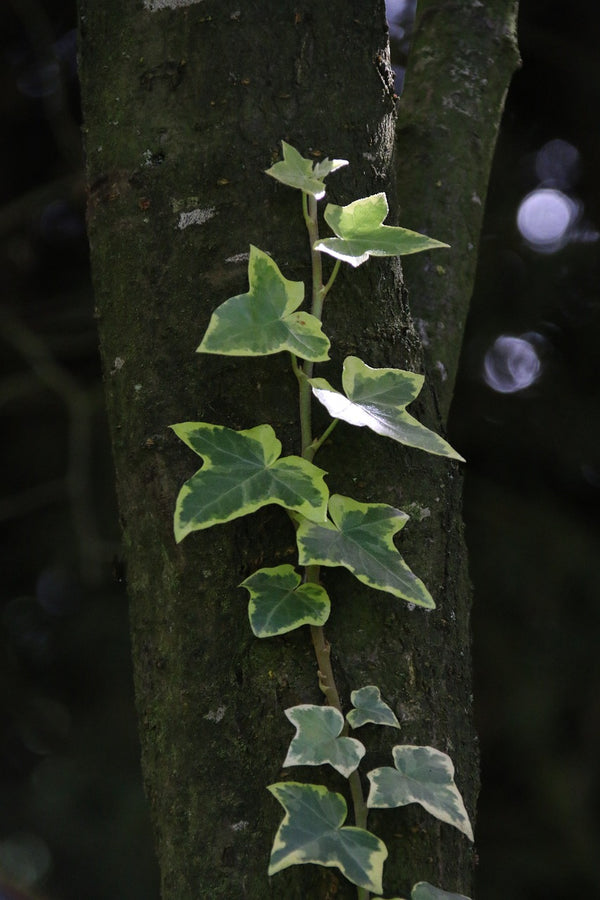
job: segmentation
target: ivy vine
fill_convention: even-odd
[[[367,749],[352,733],[368,723],[399,730],[399,721],[374,684],[352,691],[350,712],[344,715],[330,660],[330,646],[323,631],[332,603],[320,581],[320,566],[345,567],[362,583],[429,610],[436,606],[424,583],[409,569],[392,540],[409,518],[405,513],[384,503],[366,503],[340,495],[329,495],[323,473],[312,460],[340,419],[423,451],[458,460],[463,459],[446,441],[413,418],[405,409],[422,390],[423,376],[395,368],[372,368],[354,355],[344,360],[340,391],[313,374],[314,364],[329,359],[330,342],[321,325],[323,304],[343,262],[357,268],[372,256],[399,256],[448,246],[424,235],[383,224],[389,209],[384,192],[357,200],[346,206],[326,205],[324,219],[334,235],[320,239],[317,203],[326,195],[325,179],[348,162],[340,159],[313,162],[282,141],[283,158],[266,171],[270,177],[301,192],[303,214],[311,247],[312,293],[310,312],[300,309],[305,301],[305,284],[287,279],[269,255],[254,246],[249,247],[248,292],[227,299],[213,313],[197,352],[253,357],[288,351],[298,384],[301,455],[282,455],[282,446],[270,424],[239,431],[208,422],[185,422],[171,426],[179,438],[204,461],[202,467],[182,486],[176,502],[174,529],[177,542],[191,533],[247,515],[271,503],[285,507],[295,525],[300,575],[291,564],[259,569],[241,583],[249,595],[248,612],[251,629],[258,638],[276,637],[301,626],[309,626],[325,705],[303,704],[284,710],[295,731],[282,766],[331,766],[348,779],[355,824],[345,824],[348,812],[345,797],[318,784],[283,781],[267,787],[286,812],[273,841],[268,870],[270,877],[292,865],[309,863],[337,867],[356,887],[359,900],[382,894],[383,868],[388,852],[384,842],[366,828],[369,808],[394,808],[416,803],[472,840],[471,824],[454,780],[454,766],[447,755],[429,746],[395,745],[392,749],[393,765],[368,771],[369,791],[365,799],[358,770]],[[410,900],[469,900],[421,881],[413,887]],[[333,419],[321,436],[312,435],[312,398],[322,404]],[[335,260],[328,281],[323,280],[322,254]]]

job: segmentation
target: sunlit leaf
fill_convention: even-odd
[[[384,767],[375,769],[368,774],[371,786],[367,802],[369,808],[394,808],[416,802],[423,806],[428,812],[440,820],[454,826],[473,841],[472,828],[461,796],[454,782],[454,767],[451,760],[446,754],[431,747],[406,745],[393,747],[394,768]]]
[[[299,189],[319,200],[325,195],[325,185],[323,179],[332,172],[348,164],[347,160],[338,159],[330,160],[326,158],[320,162],[314,163],[310,160],[305,158],[292,146],[282,140],[283,160],[276,163],[265,172],[287,186]]]
[[[386,504],[365,504],[340,495],[333,495],[329,502],[329,511],[332,521],[318,524],[304,520],[298,520],[297,535],[300,565],[343,566],[353,573],[358,580],[376,589],[382,590],[422,607],[435,608],[434,602],[422,581],[418,579],[406,564],[393,543],[393,537],[406,523],[408,515]]]
[[[231,297],[218,307],[212,315],[206,332],[197,352],[225,355],[246,356],[268,355],[287,350],[299,357],[312,361],[323,361],[328,359],[329,340],[322,331],[320,321],[309,313],[296,311],[304,300],[304,284],[286,279],[272,259],[258,248],[251,246],[248,267],[249,289],[247,293]]]
[[[464,461],[462,457],[441,437],[421,424],[406,411],[405,407],[417,397],[425,380],[422,375],[398,369],[386,368],[371,368],[358,358],[346,357],[343,367],[342,382],[346,396],[336,390],[323,378],[310,379],[313,394],[326,408],[331,416],[357,426],[366,426],[373,431],[406,445],[424,450],[431,453]]]
[[[268,504],[277,504],[315,521],[325,521],[328,491],[323,479],[325,472],[307,461],[296,456],[280,457],[282,447],[271,426],[261,425],[248,430],[235,431],[225,427],[201,422],[187,422],[171,426],[178,437],[203,459],[204,465],[182,486],[177,499],[174,524],[176,541],[180,541],[190,532],[207,528],[253,512]]]
[[[362,743],[354,738],[340,736],[345,723],[341,713],[334,707],[303,704],[285,710],[285,715],[296,728],[296,735],[292,740],[283,766],[329,764],[347,778],[358,766],[366,751]]]
[[[337,867],[349,881],[370,891],[381,892],[383,865],[387,855],[387,849],[383,841],[364,829],[343,825],[347,815],[347,806],[343,797],[318,785],[284,782],[270,785],[268,789],[282,805],[285,811],[285,816],[276,834],[272,849],[268,874],[272,875],[292,865],[312,863],[330,867]]]
[[[413,887],[411,894],[411,900],[471,900],[464,895],[456,893],[450,893],[435,887],[428,883],[424,882],[420,882]]]
[[[367,723],[386,725],[391,727],[400,728],[397,717],[387,703],[382,700],[379,688],[372,684],[351,692],[351,701],[354,707],[346,716],[351,728],[356,729]]]
[[[248,611],[252,630],[257,637],[261,638],[279,635],[304,625],[323,626],[327,620],[330,612],[330,600],[324,588],[318,584],[309,583],[301,584],[301,578],[291,565],[286,564],[275,567],[259,569],[240,584],[250,592]]]
[[[401,256],[437,248],[449,247],[448,245],[418,233],[399,227],[382,225],[389,211],[387,200],[385,193],[381,193],[357,200],[344,207],[328,204],[323,216],[337,237],[317,241],[314,248],[357,267],[371,256]]]

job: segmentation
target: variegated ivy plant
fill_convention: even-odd
[[[345,825],[347,806],[344,797],[320,785],[286,781],[268,786],[286,813],[275,836],[268,871],[271,876],[292,865],[310,863],[337,867],[357,888],[358,900],[368,900],[371,892],[381,894],[386,845],[367,829],[368,808],[393,808],[417,802],[439,820],[451,824],[473,840],[470,822],[455,782],[452,762],[446,754],[427,746],[395,745],[392,750],[393,766],[377,768],[366,774],[371,785],[366,801],[357,769],[366,751],[363,743],[349,734],[369,722],[399,730],[399,721],[374,684],[351,692],[351,710],[344,717],[323,629],[330,613],[330,600],[319,578],[320,566],[345,567],[361,582],[429,610],[436,605],[422,581],[408,567],[392,541],[409,516],[384,503],[366,503],[341,495],[329,496],[323,473],[312,460],[339,420],[371,430],[406,445],[454,459],[462,459],[448,443],[414,419],[405,409],[420,393],[424,377],[400,369],[370,367],[357,357],[348,357],[343,364],[341,392],[313,374],[313,364],[327,360],[330,343],[321,326],[321,311],[343,261],[357,267],[373,256],[397,256],[448,246],[421,234],[383,224],[389,210],[385,193],[363,198],[343,207],[327,204],[323,217],[335,236],[319,239],[317,202],[325,196],[325,178],[348,163],[344,160],[310,161],[282,141],[283,158],[266,171],[270,177],[301,192],[303,214],[310,242],[312,266],[312,311],[299,310],[304,301],[304,283],[286,279],[271,257],[251,245],[248,266],[249,292],[229,298],[215,310],[197,352],[241,356],[269,355],[288,350],[299,388],[299,415],[302,445],[300,455],[281,455],[282,446],[269,423],[239,431],[204,422],[187,422],[172,426],[176,434],[203,460],[203,466],[181,488],[176,505],[174,529],[177,542],[190,533],[249,514],[270,503],[286,508],[296,527],[300,575],[291,564],[259,569],[241,583],[250,595],[248,610],[251,629],[258,638],[274,637],[308,624],[310,628],[325,705],[303,704],[284,711],[296,730],[283,766],[330,765],[348,779],[354,811],[354,825]],[[459,900],[460,896],[422,882],[413,887],[410,900]],[[329,411],[333,421],[320,437],[312,436],[311,405],[313,396]],[[336,260],[327,282],[323,282],[322,253]]]

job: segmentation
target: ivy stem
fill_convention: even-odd
[[[314,197],[303,192],[303,210],[305,222],[308,233],[310,245],[312,277],[312,298],[311,313],[321,322],[324,296],[324,290],[322,280],[322,260],[320,252],[313,248],[319,237],[318,224],[317,201]],[[307,378],[311,378],[313,371],[313,363],[305,360],[304,369]]]
[[[322,298],[323,300],[331,288],[336,278],[339,271],[341,264],[341,259],[336,259],[333,269],[329,278],[326,284],[322,289]]]
[[[311,462],[318,447],[313,449],[312,424],[312,406],[311,402],[312,394],[311,388],[306,374],[295,355],[291,354],[291,358],[292,368],[298,381],[299,391],[299,406],[301,437],[302,457]]]
[[[308,449],[312,452],[312,457],[318,450],[327,439],[332,432],[338,424],[340,420],[335,417],[323,433],[320,438],[313,440]]]
[[[310,242],[312,277],[312,314],[321,321],[324,300],[336,279],[340,266],[340,259],[336,261],[327,283],[323,286],[321,253],[313,248],[319,238],[318,227],[317,201],[312,195],[302,192],[303,214]],[[299,404],[303,458],[312,461],[316,453],[340,421],[334,418],[319,439],[312,439],[312,393],[309,381],[313,373],[313,363],[306,360],[301,366],[296,358],[292,355],[292,366],[299,385]],[[331,646],[327,640],[323,628],[319,626],[310,626],[311,636],[317,662],[319,686],[328,704],[344,715],[331,663]],[[358,771],[356,770],[348,777],[354,812],[355,826],[366,829],[368,812]],[[320,565],[305,566],[305,583],[320,584]],[[357,900],[369,900],[370,894],[366,889],[357,886]],[[350,728],[345,720],[342,734],[346,735]]]

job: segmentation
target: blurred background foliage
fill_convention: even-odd
[[[597,345],[600,335],[599,258],[600,7],[586,0],[521,0],[520,42],[524,63],[510,91],[487,203],[479,271],[451,424],[451,441],[467,456],[465,512],[476,596],[474,623],[477,710],[484,780],[478,823],[479,900],[555,900],[600,896],[600,782],[600,606],[598,599],[600,460]],[[85,197],[76,70],[76,0],[6,0],[0,8],[0,273],[0,409],[2,437],[0,656],[0,900],[30,895],[65,900],[153,900],[158,882],[140,777],[129,655],[126,601],[85,239]],[[399,87],[409,41],[415,0],[387,0]]]

